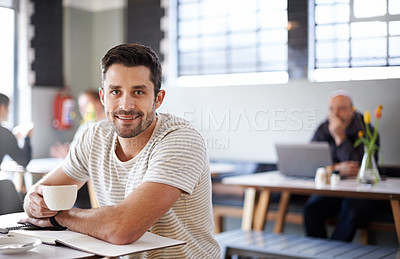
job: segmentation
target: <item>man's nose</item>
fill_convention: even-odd
[[[336,116],[338,116],[339,112],[339,109],[332,109],[331,112]]]
[[[134,109],[135,105],[134,98],[128,94],[124,94],[122,98],[120,100],[120,108],[122,108],[124,110],[129,110]]]

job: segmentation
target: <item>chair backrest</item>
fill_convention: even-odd
[[[20,195],[17,191],[14,184],[11,180],[6,179],[4,180],[0,180],[0,215],[11,213],[20,212],[24,211],[23,210],[23,204],[22,199]]]

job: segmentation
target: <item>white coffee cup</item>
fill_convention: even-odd
[[[76,200],[77,196],[77,185],[61,185],[57,186],[42,186],[43,197],[46,204],[49,209],[55,211],[63,210],[67,210],[72,208]]]

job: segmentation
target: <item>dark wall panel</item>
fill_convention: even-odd
[[[34,7],[34,13],[31,18],[31,23],[34,28],[34,36],[30,43],[35,52],[35,58],[31,66],[31,68],[36,74],[34,85],[41,86],[64,86],[63,77],[62,36],[62,0],[32,0]]]
[[[307,16],[308,8],[308,0],[288,0],[288,20],[291,26],[290,30],[288,32],[288,53],[289,77],[290,79],[301,78],[307,78],[308,60],[308,14]]]
[[[128,0],[128,6],[127,10],[128,24],[127,23],[128,33],[127,38],[129,43],[139,43],[151,47],[159,56],[160,60],[163,60],[163,57],[160,52],[160,41],[164,38],[164,34],[161,30],[160,25],[160,20],[164,15],[164,9],[160,5],[160,0]]]

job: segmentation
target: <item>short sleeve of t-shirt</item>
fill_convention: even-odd
[[[181,128],[170,132],[154,145],[149,162],[148,169],[144,177],[143,181],[157,182],[167,184],[176,187],[189,194],[192,194],[193,190],[198,182],[204,169],[206,158],[206,149],[204,141],[200,134],[195,130],[191,128]]]
[[[89,178],[88,167],[88,163],[90,155],[91,144],[93,136],[94,128],[91,128],[86,131],[76,140],[76,144],[70,148],[67,156],[64,160],[62,167],[63,171],[69,176],[79,181],[85,181]]]

